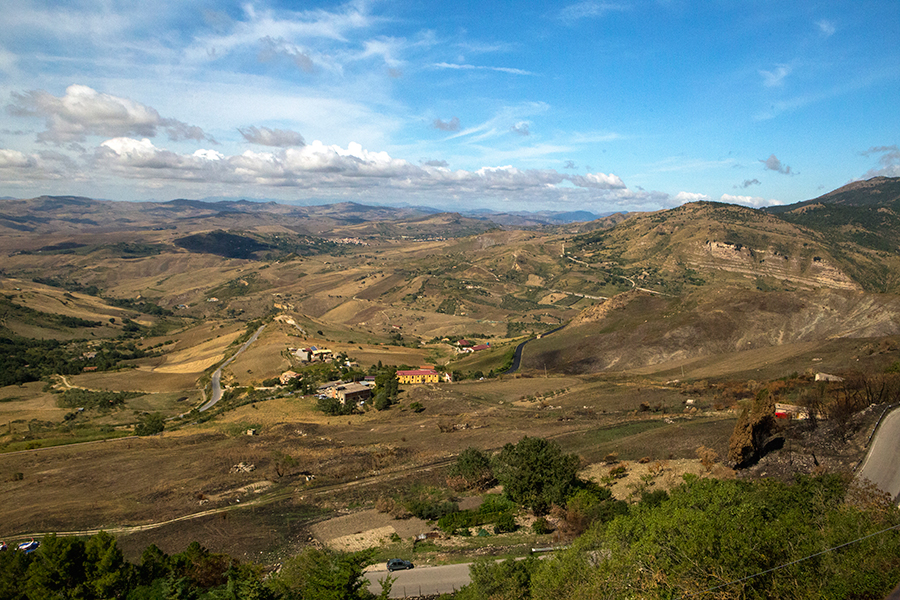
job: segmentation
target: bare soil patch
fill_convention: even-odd
[[[722,479],[735,478],[734,471],[718,462],[708,469],[697,459],[654,460],[644,463],[636,461],[618,461],[614,463],[595,463],[582,470],[578,475],[582,478],[600,483],[609,476],[611,470],[625,468],[623,475],[615,478],[611,488],[614,497],[620,500],[638,500],[642,491],[670,490],[684,483],[684,475],[689,474],[699,477]]]
[[[320,522],[309,527],[312,534],[324,544],[332,549],[351,552],[377,546],[390,539],[391,535],[396,533],[400,538],[407,539],[431,529],[426,522],[414,517],[407,519],[395,519],[388,514],[369,509]]]

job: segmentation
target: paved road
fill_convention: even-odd
[[[897,459],[900,454],[900,410],[895,408],[884,418],[874,438],[862,467],[857,474],[858,479],[867,478],[884,491],[890,494],[896,504],[900,498],[900,466]]]
[[[257,339],[265,327],[265,325],[261,325],[257,330],[239,349],[235,354],[221,365],[214,373],[212,377],[212,390],[211,399],[200,407],[198,411],[202,412],[214,406],[222,397],[221,378],[222,370],[229,364],[251,344]]]
[[[459,564],[431,567],[418,567],[411,570],[397,571],[390,574],[392,578],[397,579],[393,583],[390,598],[404,598],[412,596],[429,595],[451,593],[470,583],[469,570],[469,563]],[[384,579],[389,573],[385,570],[367,572],[365,575],[369,581],[369,590],[377,595],[382,591],[380,580]]]
[[[522,342],[516,347],[511,367],[502,374],[510,374],[514,373],[519,369],[521,361],[522,352],[526,343],[538,338],[532,338]],[[565,327],[565,325],[561,325],[561,326],[546,332],[542,334],[542,338],[558,331]]]

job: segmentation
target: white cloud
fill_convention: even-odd
[[[49,153],[27,154],[17,150],[9,149],[0,149],[0,179],[6,184],[20,184],[35,181],[64,179],[68,181],[81,178],[79,174],[73,169],[74,163],[71,159],[57,153]]]
[[[759,74],[763,77],[763,84],[767,87],[772,87],[781,86],[787,76],[791,74],[792,68],[787,65],[782,64],[777,66],[773,71],[759,70]]]
[[[757,197],[723,194],[720,199],[721,202],[726,203],[743,205],[755,208],[774,205],[780,205],[782,204],[779,200],[771,199],[767,200],[761,197]]]
[[[681,204],[692,202],[709,201],[710,197],[706,194],[689,192],[682,191],[675,195],[674,200]]]
[[[350,190],[363,196],[377,196],[388,191],[409,198],[458,196],[500,199],[515,197],[524,202],[630,202],[661,201],[666,195],[631,192],[615,174],[591,173],[582,176],[562,173],[552,169],[520,169],[512,166],[484,167],[473,171],[448,169],[445,162],[430,161],[420,166],[391,156],[387,153],[366,150],[360,144],[351,143],[345,148],[315,141],[306,146],[269,152],[246,151],[240,155],[226,156],[214,150],[199,150],[189,155],[178,154],[155,146],[151,140],[119,137],[105,141],[95,154],[93,167],[126,178],[160,182],[164,180],[190,181],[207,184],[251,185],[316,190],[317,194],[336,196]]]
[[[499,72],[518,75],[534,75],[534,73],[524,70],[515,68],[486,66],[481,65],[461,64],[441,62],[439,63],[434,63],[433,67],[441,69],[462,70],[483,70]]]
[[[129,99],[101,93],[85,85],[70,85],[63,97],[56,97],[44,91],[36,90],[24,94],[12,93],[14,101],[7,109],[13,114],[22,117],[45,118],[46,130],[38,134],[38,140],[58,144],[83,141],[90,135],[109,137],[116,136],[137,135],[155,137],[158,129],[164,129],[173,141],[188,139],[196,140],[211,139],[199,128],[171,118],[164,118],[154,109]]]
[[[571,176],[570,181],[574,184],[581,187],[586,187],[602,189],[625,189],[626,187],[623,181],[617,176],[613,174],[593,173],[589,173],[583,176]]]
[[[878,160],[879,164],[879,168],[869,170],[862,178],[867,179],[878,176],[893,177],[900,177],[900,148],[895,144],[890,146],[880,146],[871,148],[860,154],[867,156],[880,155]]]
[[[823,19],[816,22],[816,25],[823,36],[828,37],[832,36],[836,31],[836,27],[833,22]]]

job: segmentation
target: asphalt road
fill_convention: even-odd
[[[536,338],[532,338],[522,342],[516,347],[511,367],[502,374],[511,374],[516,372],[520,366],[522,353],[525,345],[526,344]],[[541,338],[545,337],[562,329],[565,325],[553,329],[542,334]]]
[[[265,327],[265,325],[261,325],[257,330],[239,349],[235,354],[221,365],[213,374],[211,387],[212,391],[211,395],[211,399],[200,407],[198,411],[202,412],[214,406],[222,397],[221,378],[222,370],[229,364],[251,344],[257,339]]]
[[[890,494],[896,504],[900,498],[900,465],[896,459],[900,454],[900,410],[895,408],[884,418],[874,438],[862,467],[857,474],[858,479],[867,478],[882,490]]]
[[[430,567],[417,567],[411,570],[395,571],[389,575],[394,579],[390,594],[390,598],[404,598],[412,596],[429,595],[451,593],[470,583],[469,570],[469,563]],[[385,570],[366,572],[365,576],[369,581],[369,590],[375,594],[379,594],[382,590],[380,581],[386,577],[389,573]]]

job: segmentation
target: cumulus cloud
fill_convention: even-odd
[[[242,128],[238,130],[244,138],[248,142],[260,145],[276,147],[288,147],[301,146],[305,145],[305,140],[301,134],[292,130],[272,129],[265,127],[252,127]]]
[[[604,189],[625,189],[626,185],[619,177],[613,174],[593,173],[589,173],[583,176],[569,176],[568,179],[575,185],[580,187]]]
[[[449,163],[444,160],[429,160],[422,163],[426,166],[442,168],[449,168]]]
[[[74,161],[68,157],[54,152],[45,152],[34,154],[27,154],[17,150],[0,148],[0,180],[8,184],[16,184],[39,180],[57,180],[62,179],[71,180],[80,178],[76,170]]]
[[[345,148],[316,141],[305,146],[266,152],[246,151],[240,155],[226,156],[214,150],[199,150],[191,154],[180,154],[156,147],[151,140],[119,137],[105,141],[94,155],[94,168],[132,179],[193,181],[209,184],[227,184],[315,189],[317,194],[338,195],[351,190],[357,194],[373,196],[389,191],[393,194],[402,193],[408,197],[468,197],[515,198],[523,202],[586,202],[599,201],[620,203],[659,202],[668,196],[658,194],[628,190],[623,181],[615,174],[593,173],[582,175],[564,174],[552,169],[521,169],[511,166],[483,167],[476,170],[450,170],[445,161],[428,161],[418,166],[383,152],[369,151],[352,142]]]
[[[868,157],[876,155],[880,155],[878,159],[879,167],[868,171],[863,177],[865,179],[878,176],[896,177],[900,176],[900,148],[896,145],[884,146],[872,147],[861,154]]]
[[[761,185],[761,183],[757,178],[745,180],[739,185],[734,185],[735,189],[740,188],[745,189],[753,185]]]
[[[515,124],[511,127],[511,131],[517,134],[524,136],[530,136],[530,123],[526,121],[522,121]]]
[[[759,74],[763,77],[763,84],[767,87],[774,87],[782,85],[784,80],[792,71],[791,67],[787,65],[777,65],[775,69],[771,71],[759,70]]]
[[[710,201],[710,197],[706,194],[689,192],[681,191],[674,197],[675,201],[681,204],[692,202]]]
[[[575,169],[577,168],[573,160],[566,160],[563,169]]]
[[[443,131],[454,132],[460,131],[461,127],[460,119],[454,116],[450,120],[446,121],[442,121],[441,119],[434,119],[432,126],[436,129]]]
[[[759,161],[764,165],[765,169],[778,172],[783,174],[790,175],[794,174],[790,166],[785,165],[773,154],[766,159],[760,159]]]
[[[171,140],[176,141],[189,139],[214,141],[199,128],[171,118],[164,118],[155,109],[131,100],[99,92],[85,85],[70,85],[63,97],[56,97],[44,91],[36,90],[21,94],[13,92],[13,103],[6,108],[15,116],[45,118],[46,129],[37,136],[39,141],[59,144],[84,141],[90,135],[117,137],[132,135],[155,137],[159,129],[165,130]]]
[[[766,206],[779,205],[783,204],[779,201],[774,199],[767,200],[761,197],[742,196],[738,195],[723,194],[720,199],[721,202],[733,204],[738,204],[756,208]]]

